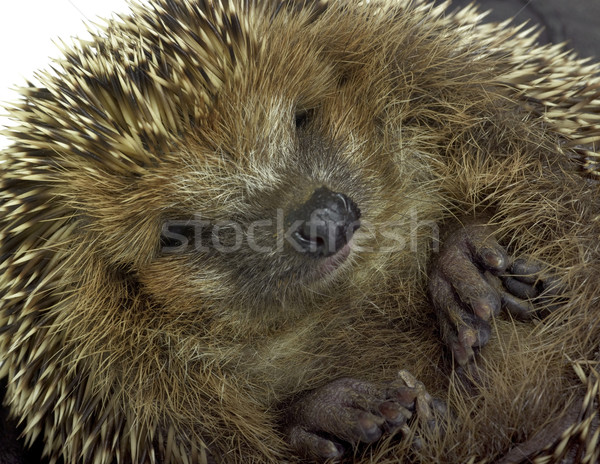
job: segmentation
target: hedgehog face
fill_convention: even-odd
[[[94,50],[73,50],[67,54],[62,75],[43,90],[32,89],[29,96],[55,121],[50,138],[42,130],[31,145],[59,155],[52,160],[59,167],[54,192],[77,225],[73,239],[112,271],[124,276],[160,307],[178,313],[209,307],[252,309],[311,306],[316,294],[327,297],[348,291],[349,275],[361,270],[366,287],[387,278],[391,260],[414,263],[415,222],[426,221],[441,207],[435,200],[435,176],[421,147],[432,147],[430,130],[422,141],[399,102],[410,102],[408,87],[398,86],[398,64],[402,41],[382,54],[353,39],[359,28],[372,27],[374,38],[388,32],[389,24],[377,21],[357,22],[349,15],[346,26],[303,10],[294,15],[248,14],[247,23],[223,22],[221,15],[209,16],[189,4],[190,11],[162,15],[160,24],[150,15],[138,14],[136,27],[114,35],[109,43],[100,36]],[[174,44],[166,53],[152,36],[138,36],[138,26],[158,29]],[[416,198],[429,199],[420,207],[418,219],[410,215]],[[29,104],[25,101],[23,109],[31,120]],[[237,12],[228,10],[222,14],[238,18]]]
[[[144,286],[162,294],[176,295],[186,301],[228,301],[227,307],[241,302],[251,309],[287,305],[292,301],[305,303],[316,292],[328,294],[338,293],[345,277],[356,266],[364,266],[364,253],[350,249],[373,240],[371,223],[381,221],[381,212],[375,206],[378,195],[391,194],[382,182],[392,174],[401,180],[399,167],[379,162],[367,168],[369,156],[377,150],[375,131],[370,138],[360,138],[353,129],[350,115],[345,121],[329,121],[326,110],[344,102],[326,100],[318,107],[300,111],[291,104],[278,101],[265,110],[248,111],[250,120],[229,127],[230,131],[218,147],[199,138],[180,151],[174,165],[167,169],[174,174],[168,180],[169,197],[177,199],[161,218],[160,248],[151,262],[138,272]],[[244,114],[226,115],[232,119],[244,121]],[[171,283],[165,293],[165,276]],[[215,287],[206,287],[213,277]],[[224,124],[216,119],[213,124]]]
[[[278,24],[276,20],[263,29],[258,25],[261,46],[250,44],[248,54],[218,85],[203,118],[163,144],[152,165],[136,178],[108,175],[91,182],[86,172],[73,198],[89,200],[82,208],[92,230],[89,238],[114,265],[127,268],[144,290],[163,306],[180,312],[185,305],[191,312],[207,305],[261,310],[266,307],[307,306],[319,295],[339,295],[347,284],[347,276],[358,269],[384,280],[382,263],[394,253],[396,260],[415,261],[414,254],[402,255],[414,241],[414,218],[410,216],[415,197],[432,198],[431,168],[425,165],[419,152],[402,144],[402,113],[391,107],[393,79],[386,66],[361,47],[354,51],[344,35],[339,43],[320,43],[321,37],[336,37],[306,28],[303,22]],[[427,220],[431,204],[419,209],[420,220]],[[298,33],[285,32],[289,27],[299,28]],[[316,225],[324,221],[338,224]],[[315,234],[311,226],[322,229]]]
[[[277,63],[265,69],[274,69],[273,74],[265,74],[262,67],[253,75],[245,74],[250,83],[240,88],[235,82],[223,89],[205,124],[164,162],[156,176],[167,181],[160,188],[162,199],[160,233],[153,237],[159,247],[152,260],[137,270],[143,285],[168,307],[179,308],[191,301],[256,310],[273,307],[310,306],[317,295],[339,295],[347,285],[348,277],[358,269],[380,269],[382,260],[408,246],[410,239],[409,206],[412,194],[429,187],[421,181],[426,170],[416,156],[383,142],[398,127],[382,113],[378,96],[365,99],[379,103],[357,106],[356,98],[366,98],[347,89],[341,71],[331,67],[319,53],[309,49],[303,60],[309,64],[309,69],[299,68],[305,83],[296,82],[298,69]],[[405,256],[406,261],[415,261],[414,256]],[[380,198],[394,198],[383,203]]]

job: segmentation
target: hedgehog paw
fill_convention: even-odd
[[[430,275],[429,288],[430,297],[437,312],[443,341],[447,344],[459,365],[464,365],[474,357],[474,349],[484,346],[489,339],[491,332],[489,320],[499,312],[501,307],[501,297],[496,287],[488,282],[487,274],[497,275],[503,273],[509,265],[509,258],[505,250],[496,241],[489,226],[475,224],[463,227],[451,234],[444,244]]]
[[[504,248],[495,241],[490,225],[472,224],[461,228],[449,236],[432,268],[429,284],[430,297],[437,312],[443,341],[447,344],[458,364],[463,366],[473,359],[475,351],[487,343],[491,334],[490,319],[498,314],[501,308],[521,320],[526,320],[554,309],[559,301],[561,288],[553,277],[542,278],[544,266],[535,260],[517,259],[512,262]]]
[[[415,379],[408,371],[399,371],[397,379],[381,387],[371,383],[349,378],[339,379],[309,393],[297,402],[291,410],[291,424],[288,430],[288,436],[291,446],[301,455],[307,458],[320,460],[340,458],[348,447],[361,443],[372,443],[381,438],[384,433],[392,433],[398,431],[405,434],[409,431],[407,423],[415,413],[429,422],[434,421],[431,408],[443,410],[444,406],[427,393],[423,384]]]

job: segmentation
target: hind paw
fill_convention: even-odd
[[[443,409],[441,403],[434,401],[426,391],[424,385],[406,371],[400,371],[397,379],[383,386],[350,378],[339,379],[309,393],[293,406],[288,434],[290,444],[301,455],[308,458],[320,460],[340,458],[348,448],[359,443],[371,443],[380,439],[382,435],[400,430],[407,433],[409,420],[416,414],[429,421],[433,420],[432,408]]]

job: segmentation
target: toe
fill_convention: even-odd
[[[344,448],[339,444],[310,432],[299,426],[295,426],[290,430],[288,435],[290,440],[290,444],[301,454],[308,458],[323,460],[340,458],[344,452]]]
[[[482,276],[482,273],[472,261],[466,255],[460,254],[449,259],[442,263],[442,267],[435,277],[439,280],[444,280],[452,285],[449,289],[444,289],[444,294],[440,298],[449,301],[458,299],[462,303],[481,319],[488,320],[499,312],[501,305],[500,299],[497,293]]]
[[[379,405],[378,409],[380,413],[389,425],[393,426],[399,426],[403,424],[412,417],[412,413],[406,408],[394,401],[385,401]]]
[[[497,272],[502,272],[509,266],[509,259],[505,249],[496,241],[493,235],[492,230],[489,226],[479,225],[472,225],[465,228],[462,232],[465,236],[466,243],[471,252],[474,261],[481,265],[485,269]]]
[[[535,285],[513,277],[507,276],[502,279],[505,287],[510,293],[522,299],[532,299],[538,296],[539,292]]]
[[[529,300],[530,299],[522,299],[515,295],[508,289],[506,287],[506,278],[500,278],[490,273],[485,274],[486,279],[496,290],[500,296],[503,308],[510,314],[517,319],[525,321],[531,319],[535,312],[533,306]],[[522,283],[524,287],[530,284]],[[522,291],[523,289],[519,287],[517,290]]]
[[[515,259],[510,268],[510,273],[515,276],[517,276],[520,281],[527,283],[531,285],[535,284],[538,280],[539,274],[543,271],[544,267],[539,261],[529,259],[521,258]]]

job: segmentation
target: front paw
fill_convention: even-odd
[[[406,371],[400,371],[397,379],[383,386],[350,378],[339,379],[311,392],[294,404],[291,410],[288,431],[289,442],[298,454],[307,458],[320,460],[340,458],[350,446],[360,443],[371,443],[377,441],[383,434],[400,430],[407,431],[407,422],[415,413],[427,420],[432,420],[431,405],[439,409],[444,409],[439,402],[434,402],[421,383]]]
[[[539,263],[522,259],[512,260],[504,248],[497,243],[490,226],[475,224],[462,227],[448,237],[431,271],[429,285],[430,297],[438,315],[442,338],[449,348],[458,364],[464,365],[473,359],[475,350],[484,346],[489,340],[491,333],[490,319],[503,308],[520,319],[527,319],[536,314],[538,303],[557,292],[558,287],[555,280],[551,278],[542,279],[543,266]]]

